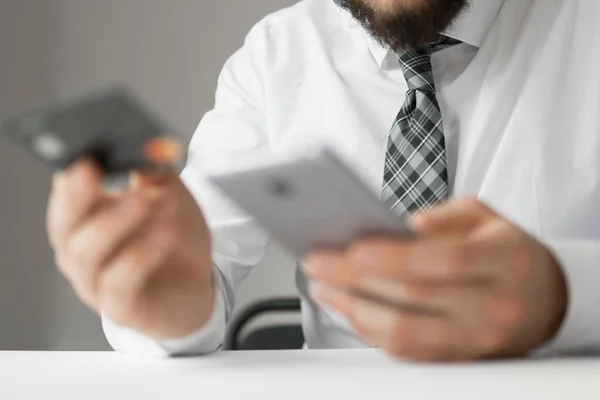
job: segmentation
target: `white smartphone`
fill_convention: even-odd
[[[294,156],[260,156],[249,160],[232,163],[221,169],[208,174],[208,179],[242,209],[254,217],[256,221],[297,258],[301,259],[316,247],[343,247],[358,238],[370,235],[400,235],[412,238],[413,234],[406,224],[406,219],[397,216],[385,208],[381,202],[334,152],[326,148],[320,148]]]

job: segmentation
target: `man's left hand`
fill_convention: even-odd
[[[567,306],[567,289],[561,268],[549,250],[535,239],[475,199],[466,199],[447,204],[412,218],[411,223],[417,234],[417,239],[387,238],[370,238],[358,241],[344,250],[319,250],[310,255],[305,263],[307,275],[312,282],[312,295],[315,300],[338,311],[350,320],[359,336],[369,343],[397,357],[419,361],[464,361],[496,357],[517,357],[541,347],[555,336],[563,321]]]

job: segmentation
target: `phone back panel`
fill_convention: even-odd
[[[330,151],[320,151],[315,154],[293,159],[264,162],[241,169],[211,174],[211,181],[242,208],[251,215],[284,246],[296,257],[301,258],[317,246],[335,247],[344,246],[359,237],[376,234],[412,235],[403,218],[398,217],[385,209],[377,197]]]

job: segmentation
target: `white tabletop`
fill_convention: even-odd
[[[491,400],[536,399],[551,400],[600,399],[600,359],[574,359],[487,363],[475,365],[416,365],[397,362],[376,351],[349,350],[343,351],[250,352],[223,353],[202,358],[152,360],[113,353],[0,353],[0,399],[99,399],[103,400],[124,399],[229,399],[233,398],[268,399],[301,399],[305,400],[328,399],[359,399],[363,400],[388,399],[418,400],[422,399]]]

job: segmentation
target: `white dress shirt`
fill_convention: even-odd
[[[569,307],[563,326],[555,339],[542,350],[553,354],[600,350],[600,23],[600,0],[473,0],[469,11],[463,14],[447,34],[465,43],[434,54],[432,61],[437,93],[444,120],[450,186],[454,199],[473,194],[549,246],[562,264],[569,288]],[[215,108],[204,116],[191,143],[189,162],[182,177],[204,211],[213,235],[218,301],[211,320],[202,330],[179,341],[158,342],[104,320],[105,334],[115,350],[163,355],[208,353],[217,349],[222,341],[226,322],[233,310],[236,287],[263,257],[270,238],[256,223],[208,185],[202,171],[213,162],[227,162],[246,152],[267,148],[276,153],[323,141],[335,147],[353,164],[375,192],[380,194],[389,129],[405,99],[407,86],[395,55],[370,38],[354,20],[330,0],[307,0],[267,17],[250,32],[244,46],[227,61],[219,80]],[[342,329],[347,323],[333,312],[317,308],[307,297],[306,281],[298,271],[298,284],[303,303],[303,322],[308,348],[362,347],[366,345]]]

